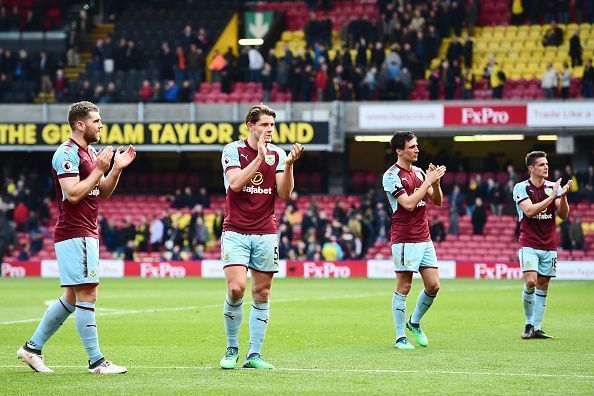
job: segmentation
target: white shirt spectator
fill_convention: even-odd
[[[541,82],[541,87],[544,89],[556,88],[558,82],[557,78],[557,74],[555,70],[551,67],[544,72]]]
[[[249,69],[252,70],[261,70],[263,67],[264,63],[264,59],[260,52],[255,48],[251,48],[248,53],[249,61]]]
[[[159,243],[163,241],[164,226],[163,222],[159,219],[157,217],[152,223],[150,227],[150,244],[152,244]]]

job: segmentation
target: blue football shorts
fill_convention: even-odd
[[[392,250],[394,265],[394,271],[407,271],[418,272],[422,267],[429,268],[438,268],[438,263],[434,246],[432,241],[426,241],[424,242],[409,242],[397,243],[392,245]]]
[[[556,277],[557,250],[542,250],[529,247],[521,247],[518,254],[522,272],[532,271],[536,271],[539,275],[551,277]]]
[[[60,275],[60,283],[62,287],[89,284],[99,284],[99,273],[98,269],[99,259],[99,240],[92,237],[78,237],[55,243],[55,249]]]
[[[221,255],[224,267],[236,265],[241,265],[262,272],[279,272],[278,238],[278,234],[265,234],[261,235],[251,234],[242,234],[231,231],[224,231],[221,240]]]

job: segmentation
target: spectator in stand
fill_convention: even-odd
[[[503,209],[504,193],[499,183],[494,180],[493,178],[489,178],[487,184],[487,196],[491,211],[491,215],[500,216],[503,214]]]
[[[139,223],[136,227],[135,231],[136,231],[134,238],[134,244],[138,251],[144,252],[148,251],[148,247],[150,242],[150,230],[151,226],[148,224],[146,216],[141,216]]]
[[[156,251],[160,250],[164,237],[164,225],[161,219],[156,215],[154,215],[150,227],[150,237],[149,242],[150,246],[149,246],[152,250]]]
[[[92,51],[92,57],[93,71],[104,72],[104,54],[103,41],[102,39],[98,39]]]
[[[473,235],[483,235],[483,230],[485,225],[487,221],[487,213],[485,208],[483,205],[483,200],[479,197],[475,198],[475,203],[471,218],[471,222],[473,226]]]
[[[570,164],[566,164],[564,169],[563,180],[571,180],[572,184],[567,194],[568,201],[572,203],[577,201],[579,188],[578,178],[577,173]]]
[[[176,83],[179,84],[186,78],[186,56],[184,51],[181,46],[177,46],[175,54],[175,63],[173,67],[174,71],[175,79]]]
[[[210,232],[204,221],[203,217],[197,217],[195,221],[195,233],[193,243],[195,245],[202,245],[204,248],[210,240]]]
[[[523,4],[525,2],[522,0],[512,0],[510,1],[511,13],[511,24],[514,25],[518,26],[524,23],[525,16],[525,12]]]
[[[19,251],[17,256],[17,260],[20,261],[29,261],[30,259],[29,253],[30,249],[27,243],[21,243],[19,246]]]
[[[323,244],[321,252],[324,260],[331,261],[342,260],[344,256],[344,253],[341,246],[337,243],[337,238],[335,235],[331,235],[328,241]]]
[[[449,229],[449,233],[453,235],[458,235],[459,229],[459,215],[457,211],[454,206],[450,205],[449,210],[449,216],[450,222]]]
[[[464,66],[467,70],[472,68],[473,54],[473,50],[474,42],[468,34],[465,34],[464,42],[462,48],[462,56],[464,60]]]
[[[431,223],[429,228],[430,232],[431,239],[435,242],[440,242],[445,240],[446,238],[446,232],[445,227],[439,216],[435,215]]]
[[[541,86],[543,90],[546,99],[553,99],[555,96],[555,90],[557,86],[558,82],[557,78],[557,74],[552,65],[552,63],[548,63],[545,71],[543,74],[541,81]]]
[[[198,85],[204,81],[204,72],[206,60],[203,51],[195,43],[191,43],[189,51],[187,57],[187,68],[188,76],[189,80]]]
[[[463,44],[459,40],[458,36],[454,35],[451,40],[446,54],[446,58],[451,65],[455,59],[460,61],[464,53],[464,48]]]
[[[193,30],[191,25],[187,24],[182,31],[180,36],[179,41],[184,50],[188,51],[193,43],[194,45],[194,40],[195,38]]]
[[[475,79],[474,75],[470,69],[466,69],[463,79],[462,86],[463,87],[462,92],[462,99],[468,100],[472,100],[474,97],[474,89]]]
[[[569,54],[571,61],[571,67],[582,66],[582,54],[583,50],[580,39],[579,34],[579,30],[576,30],[572,36],[569,41]]]
[[[143,80],[142,85],[138,91],[139,101],[146,103],[151,101],[154,92],[149,80],[144,79],[146,80]]]
[[[16,231],[25,231],[25,224],[29,215],[29,210],[24,202],[19,202],[16,206],[13,213],[13,220],[16,226]]]
[[[563,250],[567,250],[568,251],[572,250],[572,243],[570,235],[570,230],[571,222],[568,218],[566,221],[561,222],[560,227],[560,245]]]
[[[571,245],[572,250],[584,250],[584,235],[583,228],[580,216],[576,216],[573,221],[569,227],[569,234]]]
[[[429,82],[428,86],[429,92],[429,99],[432,100],[437,100],[439,96],[440,87],[441,81],[441,77],[439,68],[434,68],[431,72],[429,78]]]
[[[563,65],[564,71],[558,75],[558,77],[560,82],[561,90],[561,97],[564,99],[568,99],[569,97],[571,81],[571,71],[569,70],[569,66],[567,62],[564,62]]]
[[[5,253],[10,252],[14,247],[16,239],[15,230],[13,225],[7,219],[4,212],[0,210],[0,264],[3,263]]]
[[[65,102],[68,97],[70,93],[69,88],[69,84],[68,80],[64,76],[63,69],[57,69],[55,75],[53,82],[54,90],[57,102],[61,103]]]
[[[107,249],[108,250],[113,252],[118,246],[118,231],[116,227],[113,219],[106,220],[103,215],[99,215],[98,220],[99,225],[102,239]]]
[[[204,53],[206,53],[209,48],[210,44],[210,40],[208,36],[208,34],[205,28],[201,27],[197,30],[196,42],[199,48],[201,48]]]
[[[492,89],[492,99],[503,99],[503,91],[506,77],[503,71],[498,63],[493,59],[489,61],[492,62],[490,70],[491,70],[489,78],[489,82]]]
[[[226,66],[226,61],[223,55],[217,50],[215,50],[215,54],[211,62],[208,67],[212,74],[211,78],[211,82],[221,82],[221,72]]]
[[[179,96],[179,88],[173,80],[168,80],[165,87],[163,94],[163,98],[165,102],[174,103],[178,102]]]
[[[550,28],[546,31],[542,41],[542,45],[546,47],[547,46],[560,46],[563,41],[563,30],[557,25],[555,21],[552,21]]]
[[[594,201],[594,165],[589,165],[587,170],[581,178],[580,182],[582,186],[584,186],[581,190],[583,195],[591,205]]]
[[[174,67],[176,63],[176,58],[171,50],[168,42],[164,41],[162,44],[161,49],[159,62],[160,64],[160,80],[172,80],[175,78],[174,71]]]
[[[261,73],[264,63],[264,59],[262,55],[259,50],[253,47],[248,51],[249,63],[249,81],[254,82],[261,82]]]
[[[180,88],[178,100],[181,103],[189,103],[193,101],[194,93],[194,91],[191,85],[189,80],[184,80],[182,83],[181,90]]]
[[[582,80],[582,84],[583,96],[586,98],[590,98],[593,96],[594,78],[594,70],[591,59],[587,59],[584,67]]]
[[[163,96],[164,94],[162,86],[160,81],[156,79],[153,85],[153,96],[151,100],[151,102],[155,103],[159,103],[163,102]]]

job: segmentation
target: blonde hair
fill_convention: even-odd
[[[75,129],[75,125],[77,121],[85,120],[88,116],[89,112],[99,112],[99,107],[91,102],[87,101],[81,101],[71,104],[69,107],[67,119],[69,124],[72,129]]]

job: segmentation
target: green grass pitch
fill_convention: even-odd
[[[391,308],[394,280],[348,279],[277,279],[273,287],[270,323],[262,355],[278,368],[267,372],[241,369],[225,371],[218,368],[218,362],[225,350],[222,310],[225,286],[223,279],[132,279],[104,280],[100,288],[97,320],[102,352],[117,364],[128,366],[129,373],[117,376],[97,376],[86,373],[86,355],[77,335],[73,321],[69,319],[43,349],[47,364],[57,370],[52,374],[35,373],[16,360],[16,351],[31,335],[45,309],[44,302],[60,295],[57,279],[0,279],[0,394],[46,394],[87,393],[166,394],[175,393],[244,394],[248,392],[268,394],[394,394],[404,392],[411,394],[590,394],[594,393],[594,281],[552,281],[543,326],[556,340],[520,340],[524,320],[521,304],[521,281],[452,280],[442,282],[439,296],[422,322],[431,344],[413,351],[399,351],[394,348],[394,329]],[[244,359],[248,342],[249,302],[244,309],[244,320],[240,336],[240,365]],[[407,306],[410,315],[422,283],[415,279]]]

